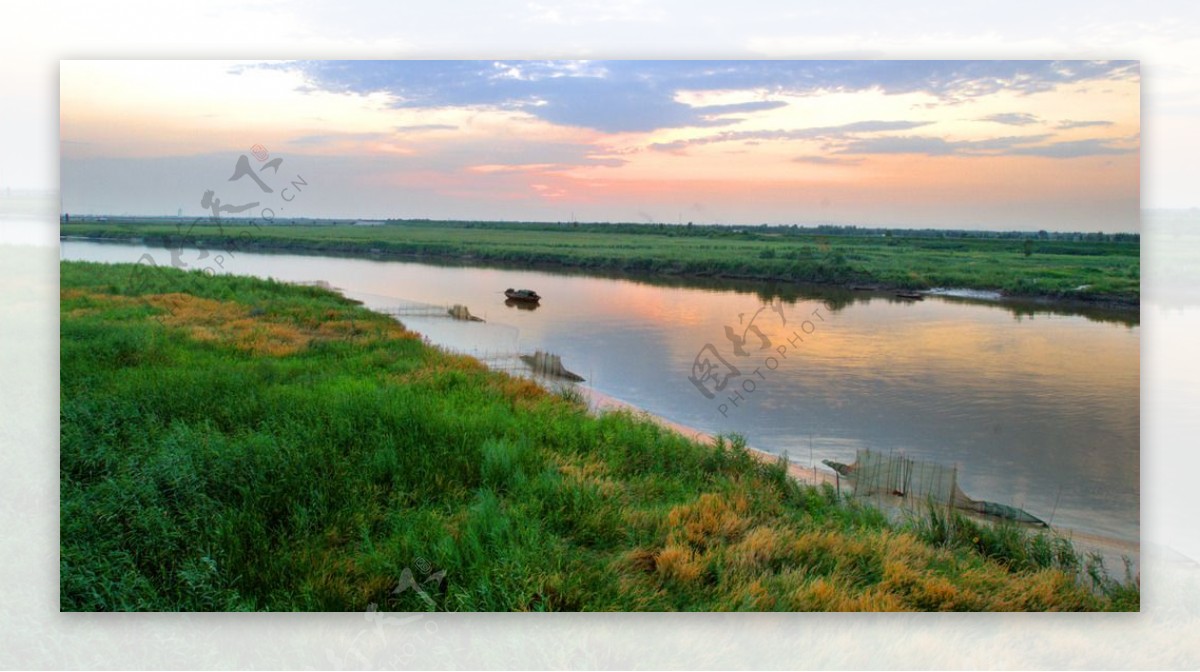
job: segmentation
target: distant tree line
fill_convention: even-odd
[[[869,227],[827,224],[815,225],[751,225],[639,223],[483,221],[418,219],[383,219],[387,225],[526,230],[597,232],[759,240],[819,236],[942,239],[1003,239],[1018,240],[1031,239],[1047,242],[1077,242],[1140,243],[1140,233],[1128,233],[1033,231],[996,231],[956,229]],[[134,225],[173,224],[184,222],[193,225],[212,225],[217,223],[206,217],[169,217],[81,215],[70,217],[63,215],[60,219],[61,223],[117,222]],[[359,220],[304,218],[282,218],[269,221],[229,217],[220,219],[220,223],[228,226],[265,225],[324,226],[352,226]]]
[[[387,219],[387,224],[400,224],[412,226],[454,226],[469,228],[597,232],[731,238],[736,237],[755,239],[762,237],[847,236],[862,237],[970,239],[1034,239],[1042,241],[1082,242],[1140,242],[1140,233],[1128,233],[1033,231],[999,231],[956,229],[868,227],[826,224],[816,225],[759,225],[695,224],[575,222],[464,221],[454,221],[423,219]]]

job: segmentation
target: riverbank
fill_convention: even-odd
[[[1068,541],[1082,552],[1099,554],[1108,570],[1112,572],[1124,567],[1128,559],[1130,569],[1135,575],[1140,573],[1140,544],[1136,542],[1054,526],[1052,533]],[[590,388],[581,388],[581,392],[588,400],[590,408],[597,413],[612,410],[622,411],[636,414],[697,442],[707,445],[716,445],[719,437],[670,420]],[[787,474],[801,484],[817,487],[826,486],[840,487],[837,475],[831,470],[805,466],[789,460],[787,464]],[[775,464],[781,459],[779,455],[751,446],[746,446],[752,456],[762,464]],[[912,504],[898,497],[881,497],[875,503],[882,507],[890,507],[896,510],[910,508]],[[993,523],[996,521],[968,512],[960,514],[982,523]]]
[[[689,439],[705,445],[717,445],[718,436],[678,423],[674,422],[611,396],[590,388],[580,388],[580,392],[588,399],[589,408],[598,413],[608,411],[624,411],[648,419]],[[787,466],[788,475],[802,484],[810,486],[836,485],[837,481],[835,474],[815,467],[807,468],[797,463],[788,461]],[[755,459],[765,464],[773,464],[779,461],[779,456],[752,446],[746,448]]]
[[[493,225],[471,222],[393,223],[384,226],[308,225],[187,224],[113,219],[103,222],[63,223],[61,235],[229,251],[274,251],[331,253],[389,259],[428,260],[554,270],[565,269],[704,280],[713,278],[871,288],[878,291],[925,290],[941,287],[1000,292],[1007,297],[1026,298],[1071,305],[1135,311],[1140,302],[1140,244],[1136,242],[1041,240],[1026,247],[1023,239],[799,234],[784,226],[774,232],[751,232],[744,229],[618,226]]]
[[[65,262],[61,264],[60,606],[64,610],[698,610],[755,609],[820,610],[1137,610],[1137,584],[1100,583],[1095,589],[1075,576],[1083,560],[1055,540],[981,529],[975,538],[889,523],[879,511],[845,502],[830,489],[802,486],[782,466],[757,460],[740,440],[700,443],[625,411],[590,414],[584,404],[427,345],[396,322],[318,287],[139,266]]]

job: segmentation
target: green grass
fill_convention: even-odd
[[[789,230],[741,230],[721,227],[597,226],[444,222],[407,222],[371,227],[343,225],[197,225],[137,220],[62,224],[62,235],[126,239],[131,237],[177,245],[202,244],[210,249],[245,250],[287,250],[330,253],[375,254],[527,266],[555,266],[656,276],[713,277],[920,289],[940,287],[998,290],[1014,296],[1043,297],[1133,306],[1139,303],[1140,245],[1139,241],[1033,240],[1029,256],[1022,238],[851,235],[827,235]]]
[[[117,265],[61,263],[61,505],[60,606],[65,611],[88,610],[484,610],[1100,610],[1137,608],[1137,581],[1096,584],[1063,542],[1016,531],[984,550],[889,522],[880,511],[841,500],[832,489],[805,487],[788,478],[784,466],[756,460],[739,438],[702,445],[629,413],[590,414],[573,394],[550,394],[531,383],[488,371],[473,360],[433,349],[394,322],[324,290],[253,279]]]

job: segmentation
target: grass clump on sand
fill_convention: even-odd
[[[324,290],[255,279],[65,261],[61,266],[61,514],[60,605],[63,610],[360,610],[724,610],[751,609],[885,610],[1096,610],[1137,608],[1135,582],[1093,588],[1076,568],[1042,561],[1006,562],[977,549],[890,524],[879,511],[843,501],[830,489],[806,487],[789,479],[782,464],[760,463],[737,438],[705,446],[624,411],[594,416],[572,395],[555,394],[429,346],[395,322]]]

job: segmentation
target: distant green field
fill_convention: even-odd
[[[1141,597],[1136,579],[1116,582],[1059,536],[935,515],[906,524],[890,523],[880,511],[843,500],[832,487],[806,487],[789,478],[785,465],[757,461],[737,437],[715,446],[697,443],[627,412],[594,415],[572,394],[552,394],[528,381],[489,371],[476,361],[427,346],[412,332],[329,291],[249,278],[125,265],[61,263],[60,608],[65,611],[118,610],[1137,610]]]
[[[1045,297],[1133,306],[1139,304],[1140,244],[1137,240],[1069,240],[922,235],[831,235],[787,229],[632,225],[556,225],[455,222],[397,222],[382,226],[324,225],[196,225],[136,220],[62,224],[62,235],[117,238],[139,237],[148,241],[238,250],[282,250],[392,255],[526,266],[557,266],[659,276],[718,277],[914,289],[939,287],[998,290],[1014,296]]]

